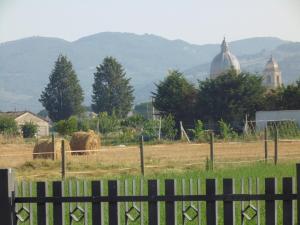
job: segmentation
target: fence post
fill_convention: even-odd
[[[148,196],[154,200],[149,201],[148,206],[148,217],[149,225],[159,225],[159,210],[158,203],[155,199],[155,198],[158,194],[158,190],[157,181],[155,180],[148,180]]]
[[[276,201],[274,200],[266,200],[265,203],[265,224],[268,225],[276,225],[277,223],[277,218]],[[276,179],[274,178],[266,178],[265,181],[265,194],[267,195],[271,195],[276,194]]]
[[[267,163],[268,159],[268,136],[267,125],[264,130],[264,143],[265,157],[265,163]]]
[[[111,225],[117,225],[119,224],[118,217],[119,212],[118,207],[118,202],[114,200],[111,200],[109,203],[108,207],[109,217],[108,224]],[[117,197],[118,193],[118,184],[116,180],[109,180],[108,183],[108,196],[112,198],[113,198]]]
[[[275,132],[274,147],[274,161],[275,165],[277,165],[278,159],[278,130],[279,129],[275,128]]]
[[[66,167],[65,162],[65,144],[64,140],[62,140],[61,147],[61,172],[62,178],[64,181],[65,177],[65,171]]]
[[[55,160],[55,141],[53,132],[51,136],[52,144],[52,153],[53,151],[52,156],[52,160]]]
[[[300,163],[296,164],[296,174],[297,190],[297,224],[300,224],[300,164],[298,164]]]
[[[207,225],[216,225],[217,223],[217,205],[216,200],[210,200],[206,201],[206,215]],[[206,195],[210,197],[214,197],[216,194],[217,187],[216,186],[216,179],[207,179],[206,182]]]
[[[63,212],[63,206],[62,202],[57,202],[53,203],[53,223],[56,225],[64,225],[63,220],[64,215]],[[61,198],[63,193],[62,188],[62,182],[60,181],[56,181],[52,183],[53,191],[53,197]]]
[[[229,225],[234,225],[235,223],[235,214],[234,207],[235,209],[234,202],[232,201],[224,201],[224,224]],[[223,179],[223,194],[233,194],[234,192],[234,183],[233,179]]]
[[[291,200],[283,200],[283,224],[286,225],[293,225],[294,216],[293,209],[293,201]],[[291,177],[284,177],[282,181],[282,186],[283,194],[292,194],[293,192],[293,178]]]
[[[0,225],[13,225],[14,209],[12,199],[12,194],[14,187],[13,173],[11,169],[0,169],[0,219]]]
[[[212,130],[210,133],[210,166],[213,171],[214,168],[214,134]]]
[[[143,177],[144,175],[144,139],[142,135],[140,138],[140,155],[141,167],[141,171]]]
[[[166,201],[165,208],[166,221],[166,225],[175,225],[176,210],[175,206],[175,202],[172,200],[168,201]],[[165,180],[165,192],[166,196],[170,197],[170,198],[174,196],[175,194],[175,184],[174,180]]]

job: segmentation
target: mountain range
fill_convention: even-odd
[[[72,62],[85,93],[85,105],[90,105],[91,99],[93,76],[96,66],[102,63],[103,58],[107,56],[113,56],[122,64],[135,89],[135,103],[149,101],[151,97],[151,92],[155,90],[155,84],[164,78],[170,69],[177,69],[183,72],[189,80],[197,84],[197,80],[203,80],[208,76],[210,63],[213,58],[220,50],[220,44],[194,45],[181,40],[170,40],[154,35],[149,34],[139,35],[130,33],[104,32],[82,38],[73,42],[69,42],[59,38],[33,37],[7,42],[0,44],[0,111],[23,110],[40,111],[42,107],[38,100],[42,91],[47,83],[49,75],[59,54],[66,55]],[[278,62],[282,71],[283,80],[286,85],[300,78],[300,42],[292,42],[273,37],[257,37],[229,42],[230,51],[237,56],[240,62],[242,70],[260,74],[270,56],[272,54]]]

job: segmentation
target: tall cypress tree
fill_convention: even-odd
[[[131,109],[133,105],[134,96],[133,95],[133,88],[130,84],[130,79],[126,78],[126,74],[121,64],[117,62],[116,58],[110,57],[106,57],[100,65],[96,68],[97,70],[94,74],[94,79],[92,101],[92,107],[93,111],[97,113],[102,112],[106,112],[110,115],[114,113],[120,117],[125,117]]]
[[[39,100],[48,112],[49,117],[52,121],[56,121],[69,118],[71,115],[75,115],[80,113],[83,109],[82,104],[84,98],[82,89],[79,83],[79,81],[70,61],[64,56],[60,55],[55,63],[54,69],[53,70],[49,77],[49,82],[44,90],[41,95]]]

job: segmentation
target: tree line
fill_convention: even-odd
[[[250,120],[254,120],[255,112],[259,110],[267,110],[300,109],[300,81],[292,84],[275,89],[268,89],[262,85],[262,76],[244,72],[237,74],[235,70],[229,70],[215,79],[208,79],[200,81],[196,84],[189,81],[185,78],[184,74],[177,70],[170,70],[165,78],[157,84],[155,89],[152,93],[153,100],[153,105],[162,117],[172,116],[175,122],[175,125],[178,129],[180,120],[185,124],[193,124],[193,129],[199,120],[204,122],[207,129],[215,129],[214,124],[226,123],[232,127],[238,132],[242,130],[246,114]],[[106,57],[101,64],[97,66],[94,75],[94,82],[92,86],[93,90],[91,108],[97,114],[105,112],[110,116],[115,116],[118,118],[126,118],[128,114],[132,110],[134,98],[133,93],[134,89],[130,84],[130,78],[126,78],[126,73],[122,65],[114,57]],[[55,63],[55,65],[49,77],[49,82],[41,96],[40,101],[47,111],[51,120],[55,122],[62,120],[66,120],[73,115],[78,115],[84,111],[82,104],[84,97],[83,91],[80,86],[79,81],[71,63],[66,56],[60,55]]]
[[[194,124],[199,120],[203,121],[206,125],[208,129],[215,129],[214,123],[218,125],[220,121],[230,125],[238,132],[242,131],[245,120],[245,116],[248,115],[248,119],[255,120],[255,112],[259,110],[273,110],[300,109],[300,80],[293,84],[274,89],[268,89],[263,86],[262,81],[263,77],[257,74],[245,73],[236,74],[235,70],[230,70],[215,79],[207,79],[203,81],[198,81],[198,86],[190,82],[185,78],[184,74],[176,70],[171,70],[165,79],[156,85],[156,91],[152,93],[154,97],[154,106],[163,115],[169,114],[173,115],[177,124],[182,121],[188,124]]]
[[[79,115],[84,112],[83,102],[84,98],[84,94],[75,71],[70,60],[66,56],[60,55],[56,61],[53,69],[49,77],[49,82],[42,93],[39,100],[48,113],[49,118],[54,122],[67,119],[73,115]],[[126,74],[121,64],[114,57],[106,57],[100,65],[96,67],[96,71],[94,74],[92,101],[91,108],[96,113],[103,112],[114,113],[119,117],[124,118],[132,108],[134,99],[133,92],[133,88],[130,84],[130,79],[126,77]]]

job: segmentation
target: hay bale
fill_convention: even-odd
[[[72,154],[85,154],[89,152],[84,152],[84,150],[96,150],[100,149],[101,144],[99,135],[92,131],[88,131],[90,132],[77,132],[73,133],[70,143]]]
[[[39,140],[38,143],[35,144],[33,152],[33,159],[53,159],[53,153],[54,155],[54,159],[56,160],[61,159],[61,143],[62,139],[55,139],[54,144],[54,149],[53,146],[52,140]],[[71,150],[69,142],[65,140],[65,151],[67,151],[67,153],[65,154],[70,154],[70,150]]]

